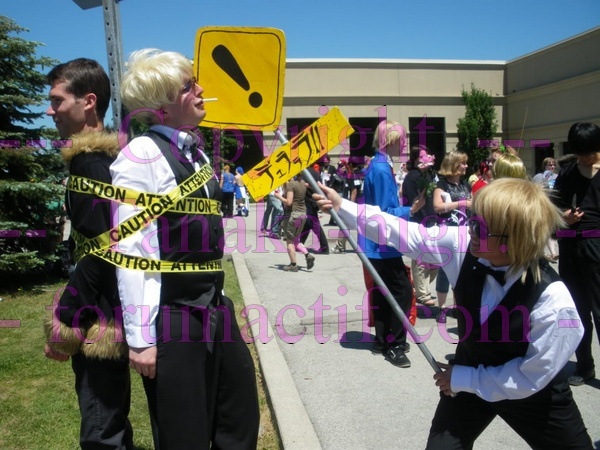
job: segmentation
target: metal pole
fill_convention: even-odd
[[[350,233],[348,228],[345,223],[341,220],[337,212],[332,208],[330,212],[333,218],[344,235],[348,240],[363,264],[370,274],[377,285],[381,287],[387,301],[395,313],[401,320],[406,331],[410,335],[433,369],[437,373],[443,372],[440,368],[429,350],[421,339],[401,308],[400,308],[383,281],[365,254],[360,250],[356,241]],[[314,192],[320,195],[325,195],[316,182],[308,170],[304,169],[302,172],[303,179],[309,183]],[[289,142],[279,130],[276,130],[276,134],[279,140],[283,145]]]
[[[115,130],[119,129],[122,117],[122,107],[120,93],[120,80],[123,73],[123,55],[121,34],[120,13],[119,14],[118,0],[102,0],[108,61],[109,67],[109,75],[111,87],[111,101],[113,116],[113,123]]]

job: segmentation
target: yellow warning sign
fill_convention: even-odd
[[[243,180],[250,195],[255,199],[263,197],[286,182],[326,154],[355,131],[337,107],[335,107],[285,144],[276,150],[264,160],[243,175]]]
[[[199,29],[196,36],[194,66],[195,73],[199,84],[204,90],[204,97],[219,99],[205,105],[207,114],[201,125],[216,128],[265,129],[276,129],[280,122],[283,103],[285,64],[285,38],[282,31],[273,28],[233,27],[204,27]]]

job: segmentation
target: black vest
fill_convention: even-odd
[[[184,263],[202,263],[221,259],[223,255],[224,235],[220,211],[215,214],[207,214],[197,215],[189,214],[167,213],[157,219],[158,236],[161,260]],[[174,304],[196,306],[206,306],[222,292],[224,277],[222,270],[212,272],[161,273],[161,304]],[[195,172],[194,166],[179,155],[173,154],[179,150],[163,135],[151,130],[147,134],[158,146],[174,174],[177,184],[180,184]],[[207,198],[222,201],[222,194],[218,181],[212,177],[206,184],[187,197]],[[202,165],[207,162],[202,160],[198,161]],[[208,197],[205,190],[208,189]]]
[[[467,254],[461,268],[454,292],[456,304],[461,307],[457,316],[459,337],[460,341],[457,347],[455,364],[476,367],[481,364],[485,366],[499,366],[514,358],[524,356],[528,350],[530,335],[530,324],[529,317],[534,305],[548,285],[560,279],[556,272],[545,262],[540,262],[541,278],[540,283],[534,283],[532,274],[528,273],[524,284],[520,279],[515,282],[498,305],[483,323],[480,323],[481,298],[486,274],[473,268],[477,259],[470,253]]]

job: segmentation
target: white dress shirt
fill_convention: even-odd
[[[474,367],[455,365],[452,370],[451,383],[452,392],[472,392],[487,401],[495,401],[526,398],[544,388],[562,369],[576,349],[583,335],[583,329],[570,293],[562,281],[550,283],[535,304],[530,315],[530,342],[525,356],[515,358],[500,366]],[[384,213],[376,206],[360,205],[344,200],[339,212],[341,218],[350,229],[357,229],[371,240],[395,247],[410,259],[418,259],[428,263],[442,265],[451,285],[455,286],[463,263],[470,239],[466,227],[437,227],[427,228]],[[506,284],[502,286],[491,276],[486,276],[481,301],[482,323],[500,302],[513,284],[520,281],[525,270],[508,271]],[[489,261],[479,258],[482,264],[490,266]]]
[[[156,344],[156,320],[160,304],[161,274],[117,268],[117,277],[120,297],[123,310],[123,320],[128,346],[135,348],[146,348]],[[177,184],[174,174],[168,162],[152,139],[144,135],[134,139],[124,148],[111,166],[112,185],[127,188],[140,192],[165,194],[176,188]],[[154,220],[150,225],[119,242],[117,250],[126,254],[159,260],[160,256],[157,224]],[[189,149],[195,138],[185,131],[180,131],[164,126],[154,126],[150,128],[169,138],[178,148]],[[120,204],[114,209],[113,224],[121,223],[141,210],[132,204]],[[201,152],[204,161],[193,162],[197,171],[201,163],[208,162],[208,158]],[[191,161],[190,150],[184,150],[184,155]]]

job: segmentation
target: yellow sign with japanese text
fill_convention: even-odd
[[[335,107],[285,144],[277,149],[263,161],[244,174],[242,178],[250,195],[255,199],[263,197],[286,182],[319,159],[355,131],[337,107]]]
[[[216,128],[232,128],[262,130],[273,130],[279,127],[283,103],[286,47],[284,34],[281,30],[270,28],[238,27],[214,27],[202,27],[197,31],[195,47],[194,70],[199,84],[204,90],[204,98],[218,98],[213,102],[206,102],[205,107],[207,114],[201,125]]]

